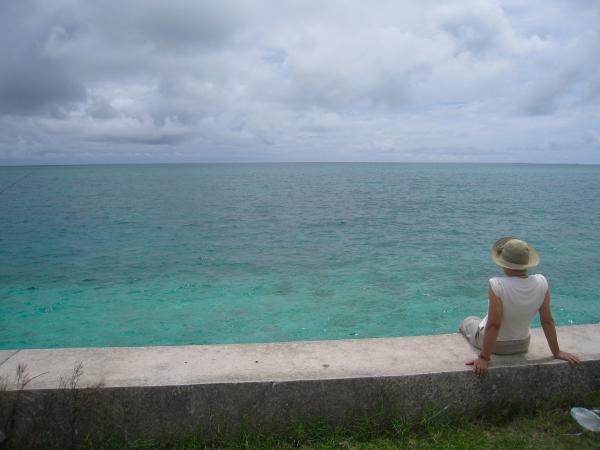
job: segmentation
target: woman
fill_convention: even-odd
[[[467,366],[472,364],[474,373],[481,377],[486,373],[491,354],[514,354],[527,352],[530,339],[530,325],[536,313],[539,312],[542,327],[551,351],[555,358],[577,365],[581,362],[577,356],[560,350],[550,306],[550,290],[546,279],[542,274],[528,275],[527,269],[537,266],[540,261],[538,253],[524,241],[510,237],[503,237],[494,244],[491,253],[492,260],[503,269],[506,277],[494,277],[489,280],[488,299],[489,297],[488,313],[483,320],[477,317],[467,317],[460,326],[460,331],[470,343],[481,350],[477,359],[467,362]]]

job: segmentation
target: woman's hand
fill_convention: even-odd
[[[473,371],[477,376],[481,378],[484,377],[487,371],[488,366],[489,362],[481,358],[478,358],[467,362],[466,365],[472,365],[473,367]]]
[[[581,363],[581,359],[577,356],[573,354],[567,352],[559,351],[558,354],[557,354],[553,356],[557,359],[565,360],[571,364],[579,364]]]

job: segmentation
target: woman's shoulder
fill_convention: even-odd
[[[541,274],[537,273],[539,274],[533,274],[529,276],[537,280],[543,281],[542,280],[547,282],[546,277],[542,274]]]
[[[505,277],[493,277],[489,279],[489,286],[490,286],[492,290],[497,296],[502,297],[503,294],[502,281]]]
[[[537,283],[543,287],[547,289],[548,287],[548,282],[546,278],[543,274],[534,274],[529,276]]]

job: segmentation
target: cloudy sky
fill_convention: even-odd
[[[469,1],[316,1],[142,0],[136,1],[0,0],[0,164],[65,163],[272,161],[427,161],[600,163],[600,2],[593,0]]]

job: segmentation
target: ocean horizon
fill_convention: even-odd
[[[600,163],[584,162],[565,163],[563,162],[549,162],[545,163],[535,162],[527,162],[517,161],[513,162],[499,161],[371,161],[367,160],[361,161],[340,161],[296,160],[292,161],[260,160],[250,160],[246,161],[241,160],[237,161],[201,161],[195,162],[191,161],[173,162],[94,162],[52,163],[39,164],[37,163],[25,164],[27,163],[0,164],[0,168],[4,167],[8,168],[47,167],[97,166],[176,166],[213,165],[274,165],[317,164],[373,164],[396,165],[483,165],[487,166],[504,165],[511,166],[515,165],[532,166],[600,166]]]

